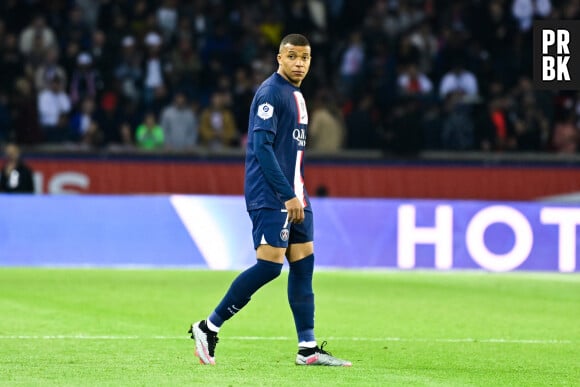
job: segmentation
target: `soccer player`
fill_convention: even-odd
[[[250,110],[247,151],[245,165],[245,194],[246,206],[253,225],[253,238],[257,259],[257,263],[240,274],[232,283],[224,297],[207,319],[194,323],[189,332],[195,341],[196,354],[202,364],[215,364],[214,352],[218,339],[217,335],[223,323],[232,317],[246,305],[257,290],[280,275],[285,256],[289,261],[288,299],[293,315],[298,337],[298,351],[295,363],[302,365],[351,366],[351,362],[334,357],[323,349],[324,343],[319,347],[314,334],[314,296],[312,288],[312,280],[314,263],[313,228],[313,214],[308,196],[303,184],[303,158],[306,141],[308,117],[305,101],[299,88],[309,69],[311,58],[311,48],[307,38],[298,34],[289,34],[282,39],[277,57],[278,70],[261,84],[254,97]]]

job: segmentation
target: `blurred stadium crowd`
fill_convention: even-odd
[[[303,33],[311,40],[314,61],[303,89],[310,111],[309,148],[332,152],[342,149],[379,149],[393,153],[412,154],[422,150],[535,151],[575,153],[578,149],[580,121],[580,100],[576,92],[541,92],[532,88],[532,22],[537,19],[576,19],[580,17],[580,0],[255,0],[3,0],[0,4],[0,142],[12,141],[27,145],[54,143],[81,149],[100,148],[186,150],[204,146],[211,149],[243,147],[249,107],[256,86],[277,68],[275,57],[281,36],[291,32]]]

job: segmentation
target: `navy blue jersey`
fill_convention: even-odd
[[[273,151],[283,174],[292,188],[297,198],[301,201],[305,208],[311,206],[304,185],[303,160],[306,141],[308,117],[305,101],[299,89],[291,84],[277,73],[275,73],[264,81],[258,89],[251,104],[249,119],[247,152],[245,166],[245,196],[247,209],[252,210],[261,208],[284,209],[284,201],[268,182],[265,177],[255,153],[254,135],[255,131],[268,131],[274,134]]]

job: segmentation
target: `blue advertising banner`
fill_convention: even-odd
[[[432,269],[440,270],[475,269],[500,272],[516,270],[578,272],[578,226],[580,222],[580,206],[548,203],[424,200],[338,199],[312,199],[315,217],[315,241],[316,259],[318,267],[341,268]],[[251,223],[245,209],[243,197],[177,195],[165,196],[19,196],[0,195],[0,266],[104,266],[205,267],[213,269],[239,269],[252,264],[255,259],[251,236]]]
[[[194,265],[205,266],[205,262],[167,198],[162,196],[116,196],[50,196],[0,195],[0,265],[26,266],[31,265],[54,266],[85,266],[154,265]]]

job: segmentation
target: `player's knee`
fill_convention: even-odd
[[[260,268],[260,270],[266,278],[267,277],[270,281],[280,276],[282,270],[283,264],[269,261],[261,259],[259,259],[257,264]]]
[[[284,261],[284,256],[285,248],[280,248],[264,244],[259,246],[256,251],[257,257],[258,259],[275,263],[282,264]]]
[[[290,263],[290,274],[300,276],[312,276],[314,268],[314,256],[315,255],[311,254],[301,259]]]
[[[313,242],[306,242],[304,243],[294,243],[289,246],[286,253],[288,258],[289,262],[294,263],[307,259],[314,255],[314,247]]]

